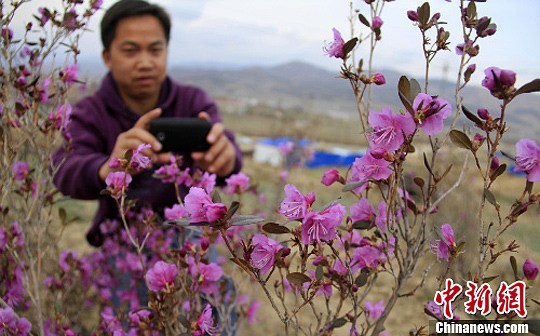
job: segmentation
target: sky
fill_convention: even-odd
[[[168,10],[173,19],[169,56],[170,65],[188,65],[211,66],[216,68],[258,65],[271,66],[293,61],[303,61],[339,73],[340,61],[324,54],[323,45],[333,39],[332,31],[334,27],[343,33],[345,39],[350,38],[350,25],[348,19],[350,8],[350,0],[153,0]],[[478,69],[473,79],[479,83],[483,77],[482,71],[491,65],[517,72],[519,85],[540,77],[540,21],[536,18],[540,10],[540,0],[518,0],[514,1],[488,0],[477,4],[479,15],[491,17],[499,29],[494,36],[482,39],[480,43],[480,55],[474,59]],[[388,68],[423,79],[424,62],[421,50],[421,37],[419,31],[406,16],[406,11],[417,8],[424,1],[412,0],[399,0],[386,3],[381,17],[384,22],[382,29],[382,39],[375,50],[374,69]],[[432,66],[432,76],[454,80],[459,57],[455,53],[455,45],[460,42],[459,1],[431,0],[431,12],[442,12],[441,19],[449,23],[444,28],[451,32],[450,51],[443,52],[437,56]],[[100,11],[93,19],[90,27],[92,31],[85,34],[81,40],[82,60],[99,61],[101,50],[98,25],[104,11]],[[352,5],[369,18],[368,8],[363,0],[354,0]],[[355,20],[355,33],[367,34],[367,28]],[[367,61],[367,49],[361,47],[356,54],[357,59],[362,58]],[[104,0],[104,8],[108,8],[116,0]],[[53,3],[57,0],[39,0],[36,4]]]

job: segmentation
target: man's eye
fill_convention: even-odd
[[[134,49],[123,49],[123,53],[130,55],[135,53],[137,51]]]

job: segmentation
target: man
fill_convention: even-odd
[[[127,150],[137,148],[143,142],[152,146],[144,153],[151,158],[155,166],[169,161],[170,154],[160,153],[161,143],[147,130],[151,121],[159,117],[195,117],[209,119],[213,125],[207,139],[211,146],[208,151],[184,155],[183,167],[198,167],[223,178],[239,171],[242,163],[241,153],[231,132],[225,130],[215,104],[201,89],[177,83],[169,78],[166,73],[170,30],[170,17],[162,8],[142,0],[121,0],[113,5],[105,14],[101,23],[101,37],[104,49],[102,53],[103,60],[109,71],[96,93],[76,104],[67,130],[71,137],[71,144],[60,148],[53,154],[53,161],[57,170],[54,181],[61,192],[74,198],[99,200],[99,207],[91,228],[87,234],[87,239],[92,245],[99,246],[104,241],[99,229],[99,224],[108,218],[118,217],[117,206],[111,197],[100,195],[100,191],[105,188],[105,179],[110,171],[109,162],[112,157],[122,158]],[[128,196],[143,205],[149,205],[158,211],[177,202],[174,187],[169,184],[162,184],[152,177],[152,168],[133,177]]]

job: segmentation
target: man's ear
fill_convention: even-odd
[[[102,58],[104,63],[109,70],[110,70],[111,59],[110,58],[110,52],[105,49],[103,49],[102,54]]]

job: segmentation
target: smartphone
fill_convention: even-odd
[[[210,122],[204,119],[192,118],[176,118],[164,117],[152,120],[149,129],[150,133],[153,134],[162,145],[162,152],[203,152],[209,149],[210,145],[206,139],[212,126]]]

